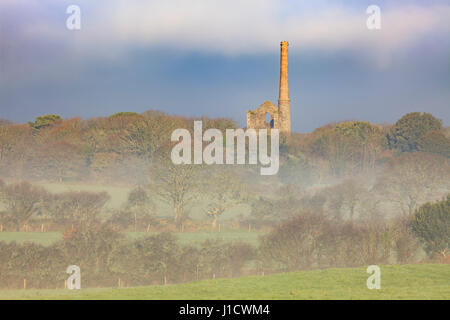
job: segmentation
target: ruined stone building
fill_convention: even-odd
[[[284,40],[281,44],[280,73],[280,79],[279,94],[278,107],[269,101],[265,102],[256,109],[252,111],[251,110],[247,111],[247,128],[259,129],[270,128],[280,129],[280,132],[289,134],[291,130],[290,115],[289,81],[288,78],[288,42]]]

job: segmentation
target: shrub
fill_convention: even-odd
[[[277,228],[270,234],[261,239],[260,252],[262,262],[265,267],[280,269],[284,271],[288,271],[311,268],[316,263],[320,248],[319,240],[330,222],[325,217],[323,214],[314,214],[310,212],[305,212],[295,217]]]
[[[432,256],[436,254],[445,258],[449,254],[450,238],[450,194],[447,198],[435,203],[427,203],[421,206],[415,213],[411,222],[412,228],[414,232],[420,240],[429,256]]]
[[[301,269],[332,267],[353,267],[370,264],[379,264],[388,262],[391,255],[393,240],[392,230],[383,222],[337,222],[328,218],[322,214],[306,212],[299,215],[277,228],[270,234],[262,238],[260,249],[260,257],[263,267],[275,271],[291,271]]]

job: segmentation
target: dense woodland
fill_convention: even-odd
[[[0,231],[39,231],[58,230],[65,233],[61,241],[49,247],[32,244],[0,243],[0,285],[15,288],[25,272],[36,287],[53,287],[61,285],[67,263],[75,263],[90,273],[86,280],[90,286],[109,285],[120,277],[130,285],[187,281],[201,278],[304,269],[390,263],[411,263],[427,259],[448,263],[450,225],[450,128],[445,128],[440,120],[427,113],[409,113],[392,125],[380,125],[359,121],[332,123],[311,132],[282,137],[280,148],[280,171],[275,177],[260,176],[257,166],[172,165],[169,156],[171,147],[170,134],[177,128],[193,129],[193,119],[173,116],[154,111],[142,113],[119,113],[108,117],[85,120],[77,118],[64,120],[56,115],[42,116],[27,124],[16,124],[0,120]],[[179,245],[171,234],[163,233],[134,241],[125,241],[122,231],[178,231],[217,230],[219,222],[226,219],[230,210],[246,206],[249,214],[229,216],[229,228],[253,228],[266,231],[257,248],[241,243],[204,242],[200,247]],[[101,185],[122,185],[132,188],[127,201],[121,209],[105,210],[105,204],[111,199],[107,192],[72,192],[52,193],[41,186],[43,182]],[[232,119],[203,119],[203,128],[236,129],[237,125]],[[201,211],[204,219],[191,219],[193,211]],[[160,203],[164,203],[169,210],[162,213]]]

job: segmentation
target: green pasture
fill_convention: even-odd
[[[442,264],[419,264],[417,265],[397,265],[381,266],[381,290],[369,290],[366,285],[366,281],[369,276],[366,272],[366,268],[351,268],[304,271],[273,275],[244,277],[240,278],[205,280],[183,284],[124,288],[81,289],[80,291],[58,290],[0,290],[0,299],[146,299],[150,300],[167,299],[171,300],[244,299],[375,299],[385,299],[389,300],[406,299],[439,299],[446,300],[450,299],[450,266]]]
[[[182,245],[194,244],[198,244],[208,239],[213,240],[222,240],[226,242],[230,242],[234,241],[245,242],[256,246],[258,243],[258,237],[264,233],[253,231],[231,231],[217,232],[219,231],[209,232],[192,232],[174,233]],[[9,243],[14,241],[18,243],[31,242],[44,245],[50,245],[62,238],[62,232],[0,232],[0,241],[4,241]],[[125,232],[128,239],[133,240],[153,234],[152,232]]]

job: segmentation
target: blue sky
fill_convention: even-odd
[[[0,5],[0,117],[19,122],[28,121],[41,114],[55,113],[67,118],[77,116],[85,118],[108,115],[120,111],[142,111],[156,109],[172,114],[191,116],[231,117],[244,126],[246,110],[255,108],[266,100],[277,102],[279,74],[279,41],[290,41],[290,83],[292,126],[295,131],[306,132],[330,122],[354,119],[379,123],[394,122],[405,113],[415,111],[431,112],[450,126],[450,3],[446,1],[365,1],[193,0],[96,0],[1,0]],[[66,27],[66,9],[71,3],[81,7],[81,30],[69,31]],[[366,26],[366,9],[371,3],[381,7],[381,30],[368,30]]]

